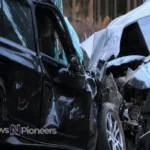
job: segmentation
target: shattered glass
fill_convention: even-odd
[[[82,50],[80,46],[80,43],[79,38],[76,32],[66,16],[64,16],[64,19],[68,28],[69,32],[71,36],[72,41],[76,51],[77,55],[78,56],[81,63],[83,62],[83,54]],[[54,4],[58,7],[62,14],[64,15],[63,11],[63,7],[62,0],[53,0]]]
[[[63,7],[62,0],[52,0],[54,4],[58,7],[62,14],[63,14]]]

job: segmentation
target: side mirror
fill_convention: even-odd
[[[85,75],[77,74],[72,75],[68,69],[69,68],[63,68],[59,70],[58,75],[55,79],[56,82],[59,83],[67,85],[69,87],[74,88],[80,90],[84,90],[86,86],[86,82]]]

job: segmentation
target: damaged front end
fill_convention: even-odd
[[[149,56],[150,52],[149,37],[149,26],[150,12],[148,11],[150,8],[150,1],[141,5],[141,6],[122,16],[117,18],[109,24],[107,28],[95,33],[80,45],[84,51],[86,66],[88,70],[95,70],[98,60],[107,62],[107,66],[105,78],[105,82],[103,82],[103,86],[101,88],[102,103],[108,102],[113,103],[116,107],[124,128],[127,145],[127,149],[136,149],[144,145],[143,149],[149,150],[150,141],[149,139],[150,123],[150,102],[149,98],[150,86],[150,61]]]
[[[150,66],[149,57],[141,57],[137,56],[135,60],[135,58],[128,61],[126,60],[129,60],[131,56],[126,56],[125,61],[121,61],[121,63],[117,63],[119,62],[117,59],[112,61],[108,62],[107,69],[107,74],[110,75],[106,77],[109,82],[111,78],[111,83],[107,84],[107,82],[106,81],[106,85],[109,90],[107,91],[114,91],[112,92],[106,92],[107,95],[109,95],[109,100],[111,100],[115,95],[115,100],[118,102],[113,101],[111,102],[116,104],[115,105],[121,107],[118,107],[119,112],[123,125],[126,137],[127,143],[128,148],[137,148],[141,147],[142,143],[149,142],[148,139],[150,137],[146,134],[147,138],[146,137],[147,140],[145,140],[145,136],[143,136],[145,133],[149,132],[150,128],[150,122],[149,117],[150,109],[149,91],[150,87],[150,75],[149,68]],[[144,148],[148,150],[148,147],[144,144]],[[123,59],[122,58],[118,58],[119,60]],[[117,103],[121,103],[118,105],[117,104]],[[115,85],[117,85],[117,89],[116,87]],[[112,93],[114,93],[113,95],[112,97]],[[112,85],[113,89],[111,87]],[[119,94],[119,99],[118,97]]]

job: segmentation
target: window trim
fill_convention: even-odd
[[[51,14],[52,12],[54,16],[54,14],[58,14],[57,15],[62,23],[64,29],[61,31],[65,33],[62,33],[58,34],[60,38],[60,40],[64,49],[65,46],[65,51],[68,63],[69,64],[71,60],[72,57],[76,57],[78,59],[79,65],[80,63],[79,56],[78,56],[74,46],[73,43],[70,33],[64,19],[64,17],[56,6],[51,2],[47,3],[39,1],[33,0],[33,4],[34,3],[36,8],[38,7],[42,9],[42,8],[51,11]],[[57,16],[55,19],[57,20]]]
[[[42,59],[43,60],[47,60],[51,63],[49,64],[52,64],[57,67],[60,66],[67,68],[67,65],[63,63],[59,62],[52,57],[51,57],[46,54],[42,52],[39,52],[41,60]]]
[[[37,32],[38,36],[38,38],[39,50],[40,54],[43,54],[48,57],[46,58],[50,58],[49,59],[57,64],[62,65],[65,67],[67,67],[67,65],[65,63],[55,60],[55,58],[52,58],[54,57],[48,55],[41,51],[41,48],[39,40],[39,33]],[[63,48],[64,53],[65,53],[68,64],[69,64],[68,57],[67,59],[67,54],[65,48],[63,46],[62,41],[59,36],[59,33],[58,33],[56,28],[54,29],[58,36],[59,40],[60,41]],[[38,6],[38,4],[35,8],[35,13],[36,11],[36,9],[43,9],[41,10],[45,9],[41,6]],[[38,30],[37,20],[35,16],[35,18],[37,27],[37,30]],[[51,20],[52,23],[53,22],[52,19],[51,19],[49,14],[48,16]],[[54,11],[53,14],[51,15],[54,15]],[[60,25],[61,24],[57,25],[60,26]],[[35,14],[36,17],[36,13]]]

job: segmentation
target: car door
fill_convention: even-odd
[[[50,138],[48,134],[48,137],[39,135],[39,141],[49,142],[54,140],[60,143],[64,141],[55,140],[58,139],[67,138],[66,143],[70,139],[77,140],[81,136],[88,134],[89,124],[90,105],[89,105],[91,98],[86,92],[86,90],[81,90],[77,88],[82,85],[81,82],[82,82],[84,86],[85,79],[84,81],[84,76],[79,77],[79,79],[73,78],[69,76],[65,78],[65,82],[63,82],[57,78],[59,74],[60,70],[67,70],[69,65],[70,65],[69,60],[71,56],[77,57],[76,56],[75,52],[68,42],[69,40],[67,36],[67,31],[64,26],[62,19],[57,11],[57,9],[50,5],[47,6],[43,3],[39,3],[42,5],[37,5],[36,9],[37,25],[39,36],[40,51],[41,63],[43,74],[43,85],[44,89],[42,105],[41,119],[40,124],[41,122],[41,128],[55,128],[59,133],[59,138],[57,137]],[[79,85],[79,80],[83,78]]]
[[[67,59],[65,51],[64,51],[60,40],[55,27],[54,28],[54,23],[53,21],[47,13],[45,13],[45,9],[37,7],[36,11],[37,25],[39,37],[40,51],[41,64],[43,73],[43,84],[44,89],[43,100],[43,109],[41,120],[41,126],[48,124],[54,127],[58,127],[59,125],[59,121],[55,118],[59,117],[55,114],[52,115],[51,122],[46,122],[48,118],[46,118],[49,112],[50,107],[54,107],[52,106],[55,105],[52,101],[52,99],[56,96],[57,98],[61,96],[63,96],[66,98],[71,99],[73,98],[72,89],[70,89],[64,85],[59,84],[55,79],[58,73],[58,72],[61,68],[66,69],[67,69],[68,62]]]
[[[0,37],[0,54],[1,62],[3,62],[3,66],[1,71],[5,84],[6,91],[7,109],[9,118],[11,123],[15,125],[19,123],[23,126],[37,127],[39,122],[40,109],[41,95],[41,69],[39,60],[36,49],[36,45],[34,33],[33,23],[31,10],[30,6],[27,1],[23,1],[17,0],[14,1],[10,0],[2,0],[3,16],[3,37]]]

